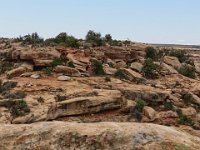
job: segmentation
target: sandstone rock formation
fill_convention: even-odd
[[[190,135],[174,128],[151,124],[125,123],[92,123],[94,124],[80,123],[48,122],[42,122],[28,125],[7,125],[5,124],[0,126],[0,149],[8,150],[11,149],[46,149],[50,150],[61,149],[78,149],[87,150],[100,149],[104,150],[111,149],[127,150],[136,149],[155,149],[162,150],[164,147],[168,149],[177,149],[177,147],[194,150],[200,149],[200,138],[195,136]]]

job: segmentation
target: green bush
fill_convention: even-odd
[[[165,102],[164,105],[164,107],[166,111],[170,110],[174,110],[174,107],[172,102]]]
[[[109,43],[113,41],[112,38],[113,37],[109,34],[106,34],[104,40],[105,38],[105,42]]]
[[[188,59],[189,61],[189,58],[185,51],[181,50],[174,50],[170,51],[169,55],[175,57],[177,57],[181,63],[186,62]]]
[[[12,93],[9,91],[4,91],[6,92],[2,93],[2,96],[6,99],[22,99],[26,97],[26,93],[22,91],[17,92],[13,93]]]
[[[157,56],[158,56],[156,49],[153,47],[147,47],[145,50],[146,54],[146,58],[151,58],[153,60],[157,60]]]
[[[54,59],[52,63],[51,64],[52,67],[55,67],[59,65],[65,65],[65,67],[68,63],[68,59],[64,56],[60,56],[60,58],[58,58]]]
[[[67,35],[67,33],[63,32],[59,34],[54,38],[47,39],[45,42],[47,45],[51,45],[55,46],[53,45],[58,45],[66,47],[77,48],[79,48],[80,45],[78,39],[75,38],[75,37]]]
[[[86,36],[86,42],[90,43],[93,47],[102,46],[105,44],[103,38],[102,38],[100,33],[96,33],[96,32],[90,30],[90,32],[89,30]]]
[[[57,102],[59,102],[63,101],[67,99],[67,96],[56,95],[55,99],[56,99]]]
[[[97,60],[92,60],[92,70],[95,75],[105,75],[105,73],[103,67],[102,62]]]
[[[146,107],[146,102],[140,99],[137,99],[136,102],[136,106],[132,109],[130,111],[131,114],[130,115],[135,117],[138,121],[141,121],[143,116],[143,109],[145,105]]]
[[[154,64],[152,59],[148,58],[147,60],[146,58],[144,65],[142,69],[142,71],[145,77],[149,79],[156,79],[157,78],[156,69],[156,65]]]
[[[44,39],[39,36],[37,32],[34,33],[30,34],[29,34],[22,37],[21,36],[18,38],[17,39],[18,42],[22,42],[22,44],[28,44],[28,45],[32,44],[33,45],[38,44],[42,44],[44,41]]]
[[[128,80],[128,78],[126,74],[121,70],[117,70],[116,74],[115,72],[115,77],[119,77],[117,78]]]
[[[182,116],[179,116],[179,123],[183,125],[187,125],[192,126],[194,125],[194,123],[193,119],[184,115],[180,115]]]
[[[17,82],[12,81],[8,81],[3,83],[0,82],[0,93],[4,92],[5,91],[9,91],[11,89],[16,87],[17,86]]]
[[[53,67],[45,67],[47,68],[43,68],[42,70],[44,73],[45,74],[49,76],[51,75],[53,71]]]
[[[186,105],[190,105],[192,103],[193,99],[193,98],[192,94],[188,93],[184,94],[183,93],[182,98],[183,100]]]
[[[142,112],[144,107],[145,105],[146,107],[146,102],[144,100],[138,99],[136,100],[136,104],[135,108],[140,112]]]
[[[69,61],[68,64],[69,67],[74,68],[75,68],[75,66],[73,62],[71,61]]]
[[[187,77],[195,79],[194,78],[196,77],[195,72],[195,70],[196,72],[195,67],[192,66],[187,64],[183,64],[179,69],[178,72],[183,75]]]
[[[0,75],[6,72],[6,71],[10,71],[9,70],[13,69],[14,65],[14,63],[7,61],[3,61],[1,62],[0,63]]]
[[[30,112],[30,109],[26,102],[27,101],[21,100],[17,101],[15,101],[14,105],[11,106],[10,111],[12,116],[15,117],[23,116]]]

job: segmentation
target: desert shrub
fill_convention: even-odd
[[[106,34],[104,40],[106,40],[104,41],[108,43],[112,42],[112,36],[110,34]]]
[[[144,107],[145,105],[146,107],[146,102],[144,100],[138,99],[136,100],[136,104],[135,108],[140,112],[142,112]]]
[[[97,60],[92,60],[92,70],[95,75],[105,75],[105,73],[103,67],[102,62]]]
[[[101,37],[101,33],[98,33],[90,30],[90,32],[89,30],[86,36],[86,42],[90,43],[93,47],[102,46],[105,44],[103,38]]]
[[[171,50],[169,53],[170,56],[177,57],[181,63],[186,62],[189,58],[185,51],[181,50]]]
[[[193,99],[193,98],[192,94],[188,93],[186,93],[182,95],[182,98],[184,102],[186,105],[190,105],[192,103]]]
[[[14,63],[7,61],[2,61],[4,62],[0,62],[0,74],[6,73],[5,72],[10,70],[13,69],[14,65]]]
[[[187,64],[183,64],[178,70],[179,73],[187,77],[191,78],[195,78],[196,77],[195,72],[195,67],[192,66]]]
[[[40,103],[44,103],[44,98],[40,96],[40,97],[37,98],[37,101]]]
[[[157,56],[157,52],[155,48],[153,47],[147,47],[145,50],[146,54],[146,58],[151,58],[152,60],[156,60],[158,55]]]
[[[111,78],[108,76],[106,76],[105,79],[106,82],[111,82]]]
[[[165,102],[164,104],[164,108],[166,111],[170,110],[174,110],[174,107],[172,102]]]
[[[179,117],[179,121],[178,122],[179,124],[193,126],[194,124],[194,123],[193,119],[184,115],[183,114],[181,109],[177,109],[176,111]]]
[[[152,59],[148,58],[147,60],[146,58],[144,65],[142,69],[142,71],[145,77],[149,79],[156,79],[157,78],[156,69],[156,65],[154,64]]]
[[[22,44],[27,44],[29,45],[34,44],[32,45],[37,44],[42,44],[44,41],[44,39],[39,36],[37,32],[34,33],[30,34],[29,34],[22,37],[21,36],[18,38],[17,39],[18,42],[22,42]]]
[[[69,67],[74,68],[75,68],[75,66],[73,62],[71,61],[69,61],[68,64]]]
[[[53,71],[53,67],[46,67],[41,70],[45,73],[43,74],[45,74],[49,76],[51,75]]]
[[[2,93],[2,96],[6,99],[22,99],[26,97],[26,93],[21,91],[20,91],[13,93],[9,92],[11,91],[6,91]]]
[[[127,80],[128,78],[126,74],[121,70],[120,69],[116,71],[118,72],[115,73],[115,77],[119,77],[118,78]]]
[[[80,45],[78,39],[74,38],[76,37],[70,36],[65,32],[63,32],[59,34],[54,38],[47,39],[45,42],[47,45],[51,45],[54,46],[58,45],[66,47],[77,48],[79,48]]]
[[[59,102],[63,101],[67,99],[67,96],[57,95],[56,95],[55,99],[58,103]]]
[[[11,89],[16,87],[17,86],[17,82],[12,81],[8,81],[3,83],[0,82],[0,93],[1,93],[5,91],[7,91]]]
[[[132,115],[139,121],[141,121],[143,116],[143,109],[146,104],[145,101],[144,101],[140,99],[139,99],[137,100],[136,101],[136,105],[130,113],[131,113],[131,117]]]
[[[15,101],[15,103],[11,106],[10,111],[12,116],[15,117],[23,116],[30,112],[30,109],[26,102],[27,101],[21,100],[17,101]]]
[[[59,58],[54,59],[52,63],[51,64],[52,67],[55,67],[59,65],[67,65],[68,63],[68,59],[64,56],[62,56]]]
[[[179,116],[179,123],[183,125],[187,125],[192,126],[194,125],[194,123],[193,119],[184,115],[180,115],[182,116]]]
[[[116,40],[112,40],[109,44],[112,46],[122,46],[122,44],[123,46],[122,41]]]

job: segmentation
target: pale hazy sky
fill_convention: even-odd
[[[66,32],[79,38],[84,38],[88,30],[92,30],[103,33],[102,35],[109,33],[113,35],[113,38],[120,39],[128,39],[136,41],[155,43],[168,43],[191,44],[196,44],[200,45],[200,0],[0,0],[0,37],[13,37],[30,33],[37,31],[41,36],[45,38],[54,36],[61,32]]]

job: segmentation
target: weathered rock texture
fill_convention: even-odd
[[[56,122],[42,122],[29,125],[4,125],[6,124],[0,126],[0,149],[8,150],[13,149],[19,150],[24,149],[30,150],[37,149],[59,150],[64,149],[71,149],[92,150],[96,149],[109,150],[107,149],[131,150],[136,148],[141,149],[155,149],[162,150],[163,146],[168,147],[166,148],[176,149],[176,147],[180,147],[189,149],[194,150],[200,149],[200,138],[190,135],[181,131],[179,131],[174,128],[151,124],[125,123],[99,123],[87,124]]]

